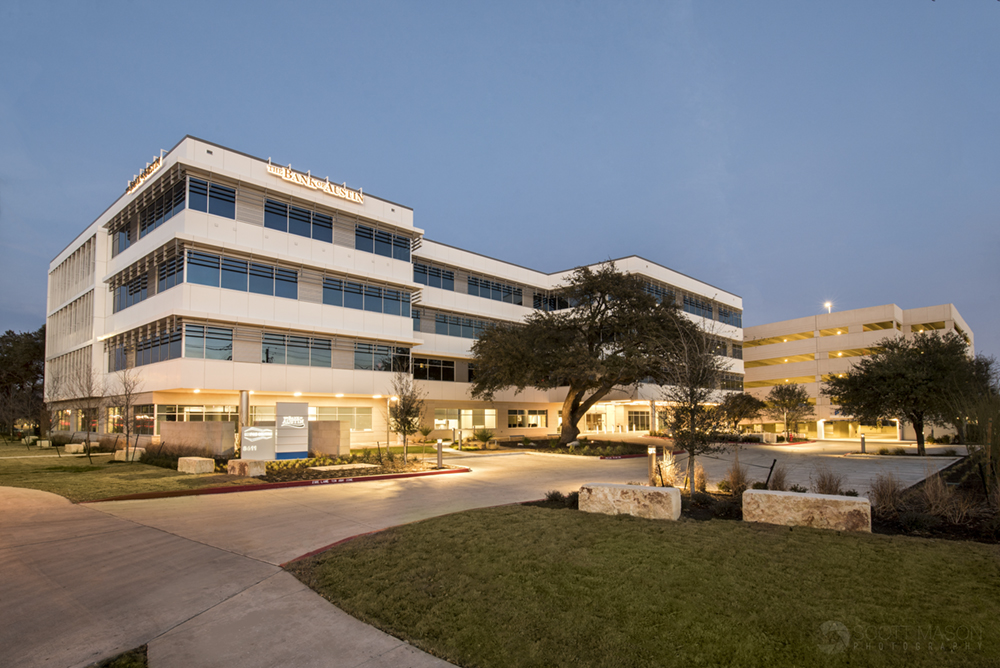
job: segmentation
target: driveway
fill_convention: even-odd
[[[588,481],[626,482],[645,478],[646,459],[601,460],[593,458],[502,453],[459,456],[449,461],[472,467],[471,473],[421,478],[162,499],[74,505],[58,496],[30,490],[0,487],[0,600],[8,614],[0,628],[4,664],[20,666],[82,666],[148,642],[151,668],[203,666],[441,666],[448,665],[344,614],[280,569],[282,563],[350,536],[467,509],[539,499],[549,490],[571,491]],[[846,475],[847,485],[863,493],[877,470],[892,470],[908,482],[951,462],[942,458],[908,461],[904,458],[855,459],[842,457],[851,444],[821,443],[810,446],[754,446],[741,452],[741,462],[768,466],[776,456],[790,469],[789,481],[808,486],[808,474],[820,463]],[[701,459],[711,480],[717,480],[729,466],[729,461]],[[754,468],[761,480],[767,471]]]

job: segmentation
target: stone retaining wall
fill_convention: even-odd
[[[804,526],[838,530],[871,532],[871,506],[868,498],[803,493],[757,490],[748,490],[743,493],[743,521],[767,523],[788,526]]]
[[[579,490],[579,509],[585,512],[600,513],[613,515],[626,514],[649,519],[658,519],[677,520],[681,513],[681,497],[679,489],[671,487],[657,487],[604,483],[586,483]]]

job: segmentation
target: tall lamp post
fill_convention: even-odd
[[[832,302],[828,301],[823,304],[823,306],[828,309],[828,314],[832,312]]]
[[[387,451],[388,453],[390,435],[391,417],[391,403],[398,401],[398,396],[386,396],[387,408],[386,416],[387,420],[386,422],[387,436]]]

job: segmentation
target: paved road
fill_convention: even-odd
[[[541,498],[551,488],[568,492],[589,481],[625,482],[645,477],[645,459],[606,460],[548,455],[469,455],[451,460],[472,466],[473,473],[423,478],[179,498],[74,505],[53,494],[0,487],[0,600],[7,615],[0,626],[0,664],[15,666],[81,666],[148,642],[151,668],[206,666],[445,666],[442,662],[347,616],[281,570],[279,564],[352,535],[463,510]],[[849,459],[839,456],[853,445],[821,443],[814,446],[756,447],[741,454],[742,462],[768,462],[779,453],[790,462],[790,481],[797,482],[820,461],[842,471],[860,492],[876,468],[892,468],[907,480],[924,476],[928,463],[941,467],[948,460]],[[705,459],[710,478],[718,479],[729,463]]]

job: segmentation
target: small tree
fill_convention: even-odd
[[[746,392],[727,394],[719,405],[719,409],[733,432],[737,431],[739,423],[743,421],[752,421],[759,418],[767,405],[765,402]]]
[[[142,379],[135,368],[125,368],[116,373],[119,388],[110,403],[118,408],[121,412],[122,425],[125,436],[125,455],[126,461],[132,461],[129,456],[130,448],[130,439],[133,432],[135,419],[134,412],[138,397],[142,389]]]
[[[801,421],[813,415],[813,410],[809,403],[808,393],[802,385],[793,383],[774,386],[767,396],[765,412],[771,418],[784,423],[787,441],[790,437],[790,426],[796,426]]]
[[[101,408],[105,406],[107,395],[107,388],[103,374],[88,368],[79,370],[70,380],[71,405],[82,415],[82,419],[86,422],[84,430],[86,435],[85,451],[90,459],[91,445],[91,433],[89,421],[92,417],[98,415]]]
[[[693,326],[680,331],[667,348],[661,388],[662,396],[671,406],[664,414],[666,425],[671,432],[676,445],[688,453],[688,477],[690,494],[695,492],[695,459],[697,455],[718,451],[722,447],[716,438],[722,414],[712,403],[723,372],[729,368],[729,363],[716,353],[716,340],[709,334]]]
[[[408,437],[420,431],[420,420],[424,405],[424,394],[414,386],[412,376],[408,373],[399,371],[394,374],[391,386],[391,390],[395,401],[390,403],[389,412],[390,427],[393,432],[401,435],[403,439],[403,453],[405,462],[408,454]]]

